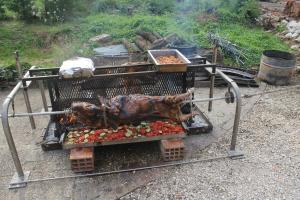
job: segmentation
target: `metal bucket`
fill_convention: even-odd
[[[266,82],[273,85],[285,85],[289,84],[295,68],[296,62],[296,58],[293,54],[286,52],[275,50],[266,50],[265,52],[264,50],[261,60],[260,69],[258,75],[258,79]]]

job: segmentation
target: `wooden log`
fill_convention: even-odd
[[[149,48],[150,50],[151,44],[150,42],[146,40],[142,37],[138,35],[137,37],[136,35],[135,43],[137,46],[139,48],[143,51],[147,51]]]
[[[155,32],[153,32],[154,36],[158,39],[164,38],[159,34],[160,33]]]
[[[125,46],[129,53],[135,53],[140,52],[139,48],[133,43],[129,42],[127,39],[123,38],[122,41],[123,45]]]
[[[144,31],[143,30],[140,30],[136,31],[136,34],[151,42],[151,43],[155,42],[158,38],[153,33]]]
[[[171,35],[167,35],[166,37],[156,40],[151,46],[151,49],[160,49],[168,47],[169,44],[171,44],[176,41],[180,39],[179,38],[177,34],[169,34]]]
[[[168,42],[163,38],[157,40],[151,45],[150,49],[161,49],[167,46],[168,44]]]

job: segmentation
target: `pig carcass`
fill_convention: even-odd
[[[170,119],[179,122],[187,120],[193,116],[192,114],[183,114],[181,111],[181,107],[183,102],[191,97],[193,90],[189,90],[187,93],[178,95],[170,96],[150,96],[138,94],[130,95],[123,95],[117,96],[108,100],[103,98],[99,97],[100,105],[98,106],[90,103],[84,102],[76,102],[72,103],[71,109],[79,122],[87,126],[96,127],[103,127],[107,126],[112,127],[116,127],[120,125],[125,124],[135,123],[135,122],[153,118],[161,118]]]

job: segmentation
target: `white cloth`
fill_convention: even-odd
[[[84,77],[89,77],[93,76],[93,73],[95,69],[93,61],[91,59],[82,57],[75,57],[68,60],[64,61],[60,68],[59,72],[61,76],[62,76],[65,78]]]

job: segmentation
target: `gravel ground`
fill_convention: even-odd
[[[287,199],[293,200],[300,199],[300,99],[300,90],[290,92],[286,92],[266,95],[260,99],[249,113],[244,116],[240,127],[239,146],[245,154],[246,158],[239,160],[221,159],[216,161],[199,163],[171,169],[167,171],[159,178],[141,187],[122,197],[121,200],[130,199],[175,199],[179,200],[184,199]],[[203,157],[209,157],[223,154],[230,139],[230,133],[220,138],[218,142],[211,145],[203,151]],[[268,89],[273,89],[269,85]]]
[[[25,188],[17,190],[8,190],[7,186],[14,171],[14,166],[4,137],[0,126],[0,199],[61,199],[65,200],[100,199],[125,199],[257,199],[300,199],[300,161],[299,142],[300,94],[299,90],[292,92],[285,92],[267,95],[262,98],[256,97],[243,100],[243,120],[240,127],[240,135],[238,139],[238,147],[245,153],[246,158],[242,160],[221,159],[211,162],[205,162],[177,167],[160,169],[87,178],[68,179],[31,183]],[[43,152],[40,147],[42,129],[47,125],[49,117],[40,117],[36,119],[38,129],[31,132],[28,119],[18,118],[11,120],[11,127],[23,168],[31,171],[30,180],[46,177],[52,177],[74,175],[70,168],[67,151],[59,151]],[[192,149],[192,154],[186,159],[195,158],[199,159],[225,155],[230,140],[232,121],[234,114],[234,105],[229,106],[222,101],[214,102],[214,111],[208,114],[214,125],[214,131],[210,134],[186,138],[187,146]],[[151,164],[160,164],[159,160],[154,156],[153,152],[159,153],[155,144],[132,146],[117,149],[113,148],[99,149],[99,162],[97,162],[97,171],[103,171]],[[41,103],[38,90],[32,90],[30,94],[34,111],[40,111]],[[21,93],[16,96],[16,104],[17,112],[25,112]],[[242,88],[242,93],[247,94],[263,90],[264,86],[260,88]],[[208,96],[205,88],[198,89],[195,97],[200,97],[202,93]],[[0,101],[2,102],[8,91],[3,91],[0,95]],[[216,89],[217,96],[224,94],[224,89]],[[128,157],[128,152],[135,158],[133,163]],[[208,103],[199,106],[205,111]],[[113,159],[113,167],[108,163]],[[269,86],[267,90],[274,89]],[[294,84],[300,84],[299,80]]]

